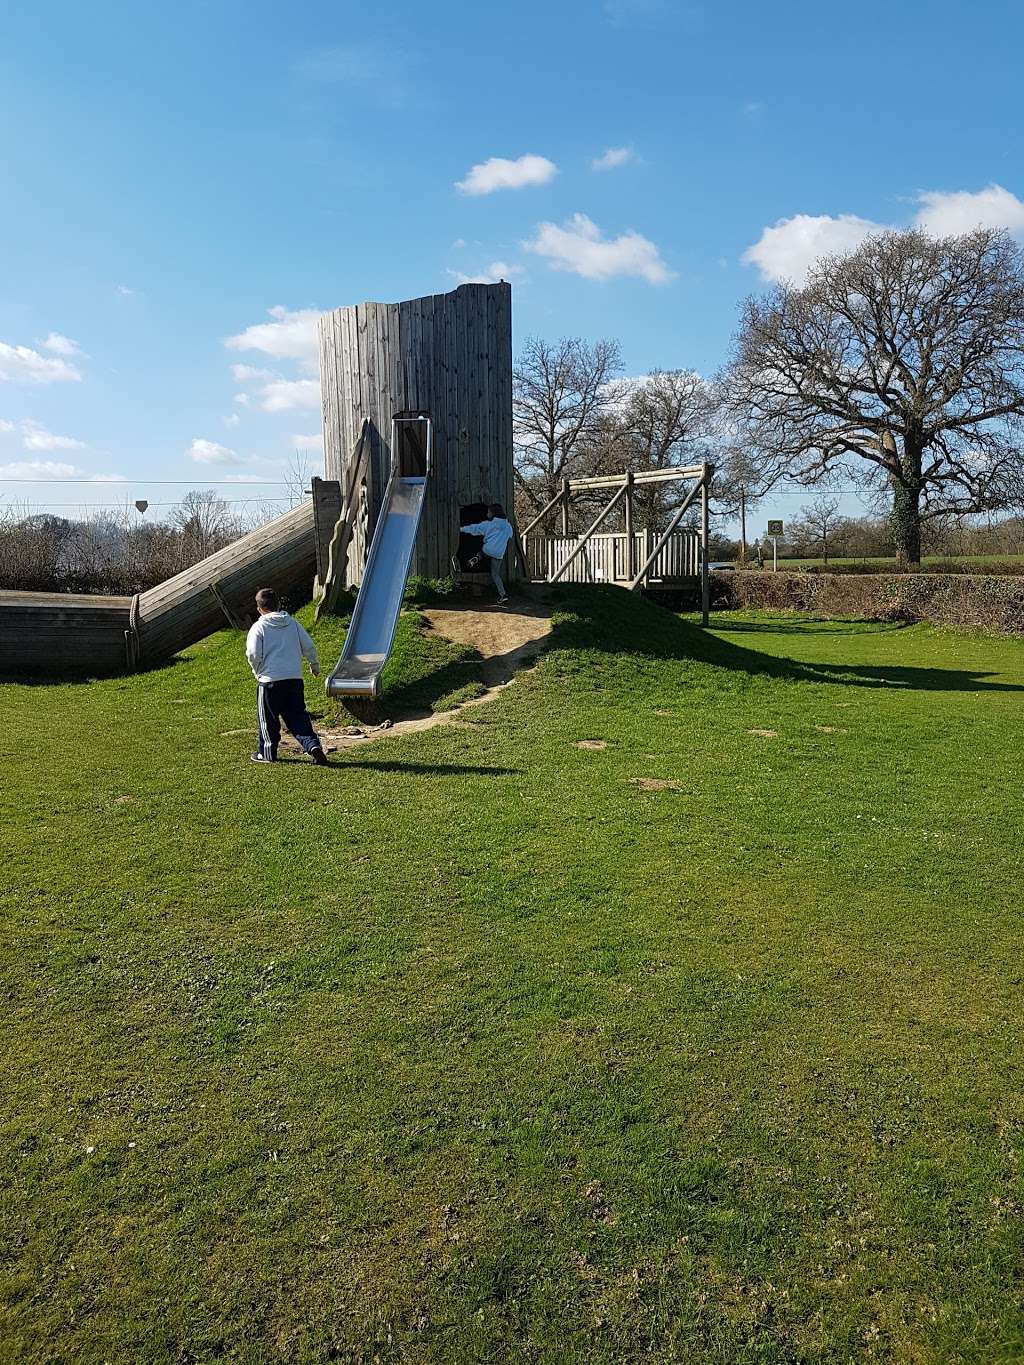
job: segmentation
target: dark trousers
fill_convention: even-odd
[[[258,684],[258,713],[260,744],[260,752],[266,760],[276,759],[282,721],[307,754],[322,745],[313,727],[312,721],[305,707],[303,682],[301,677]]]

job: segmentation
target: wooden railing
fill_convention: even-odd
[[[580,549],[579,537],[557,537],[532,534],[526,537],[524,546],[529,578],[536,581],[551,581],[557,577],[560,581],[580,583],[604,582],[630,584],[636,570],[630,571],[626,533],[594,533]],[[699,579],[701,571],[700,535],[696,532],[680,531],[672,534],[655,557],[646,576],[648,583]],[[639,566],[646,562],[657,545],[653,531],[633,532],[633,564]]]

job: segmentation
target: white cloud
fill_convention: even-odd
[[[87,477],[84,471],[73,465],[61,462],[32,460],[34,461],[18,461],[0,465],[0,480],[9,479],[54,480]]]
[[[62,480],[82,480],[92,482],[125,482],[125,476],[118,474],[92,474],[77,466],[62,462],[45,460],[14,461],[0,466],[0,483],[4,480],[39,481]]]
[[[485,284],[492,284],[503,280],[510,282],[517,278],[525,275],[524,267],[499,260],[490,263],[483,272],[472,274],[450,269],[446,272],[460,284],[476,283]]]
[[[883,225],[849,214],[836,217],[799,214],[764,229],[758,241],[743,253],[742,263],[755,265],[765,281],[803,285],[812,265],[822,256],[844,254],[856,248],[872,233],[884,230]]]
[[[801,287],[805,282],[811,266],[823,256],[841,255],[856,249],[870,234],[889,230],[891,226],[848,214],[836,216],[799,214],[764,229],[759,239],[742,254],[743,263],[757,266],[763,279],[773,283],[788,282]],[[1016,235],[1024,235],[1024,202],[1003,187],[993,184],[982,190],[953,192],[925,191],[917,196],[918,209],[911,225],[937,236],[958,235],[980,227],[1007,230]]]
[[[589,279],[606,280],[619,276],[642,278],[653,284],[665,284],[675,276],[665,265],[655,244],[632,229],[613,239],[605,239],[600,229],[585,214],[577,213],[561,227],[547,221],[540,224],[533,239],[523,243],[525,249],[546,258],[553,269],[572,272]]]
[[[195,463],[207,465],[236,465],[246,463],[234,450],[215,442],[200,438],[194,438],[187,452],[190,459]]]
[[[504,189],[515,189],[548,183],[557,172],[557,166],[546,157],[528,153],[514,160],[494,157],[472,166],[465,179],[456,182],[456,187],[462,194],[478,196]]]
[[[62,356],[69,356],[80,354],[81,349],[78,343],[71,339],[58,333],[50,332],[46,338],[41,344],[43,348]]]
[[[313,368],[318,362],[317,322],[321,314],[318,309],[290,310],[280,305],[267,310],[273,321],[251,325],[239,334],[227,338],[224,343],[230,350],[256,350],[280,359],[296,359]]]
[[[131,297],[136,295],[138,291],[123,284],[117,284],[115,292],[124,297]]]
[[[451,249],[459,249],[464,248],[466,244],[465,239],[461,238],[457,238],[452,243]]]
[[[27,346],[13,346],[0,341],[0,380],[19,383],[43,384],[81,380],[81,373],[62,357],[48,357]]]
[[[250,406],[250,396],[246,393],[240,392],[233,395],[233,402],[241,406]]]
[[[238,413],[232,413],[225,416],[221,419],[224,426],[230,428],[236,427],[240,424],[241,418]]]
[[[632,146],[611,147],[599,156],[591,160],[591,168],[596,171],[606,171],[626,164],[635,159],[635,154]]]
[[[43,452],[61,450],[85,449],[85,443],[78,439],[54,434],[33,421],[27,420],[21,423],[22,445],[26,450]]]
[[[239,382],[264,382],[281,377],[274,372],[245,364],[234,364],[229,368],[234,379]]]
[[[917,196],[920,207],[915,220],[916,225],[937,236],[960,235],[981,227],[1006,230],[1014,234],[1024,233],[1024,203],[1008,190],[996,184],[992,184],[982,190],[974,193],[968,191],[952,192],[926,191]]]
[[[263,484],[267,483],[266,475],[258,474],[226,474],[223,482],[234,484]]]
[[[7,433],[12,432],[16,429],[14,422],[0,418],[0,433]]]
[[[265,384],[256,395],[257,406],[267,412],[280,412],[296,410],[314,410],[320,408],[320,390],[319,381],[304,379],[295,381],[278,380]]]
[[[293,449],[297,451],[308,450],[323,450],[323,435],[321,431],[307,435],[295,434],[290,438]]]

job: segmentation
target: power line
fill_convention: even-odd
[[[43,503],[33,502],[30,507],[34,510],[48,510],[74,508],[80,510],[104,510],[115,509],[122,510],[127,506],[134,505],[121,502],[91,503],[74,502],[70,503]],[[278,498],[223,499],[219,501],[233,505],[253,504],[274,505],[286,500],[285,496]],[[166,502],[147,502],[147,509],[157,507],[178,507],[182,505],[178,502],[168,501]]]
[[[151,479],[144,476],[134,479],[64,478],[46,478],[4,477],[0,474],[0,483],[51,484],[115,484],[122,487],[132,487],[142,483],[148,486],[182,486],[195,487],[197,483],[238,486],[240,481],[236,479],[206,480],[171,480]],[[289,480],[252,479],[246,478],[243,483],[248,486],[286,486]]]

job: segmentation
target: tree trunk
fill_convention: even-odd
[[[897,570],[905,571],[921,565],[921,532],[920,509],[921,483],[919,477],[908,480],[902,478],[894,481],[891,521],[896,550]]]

